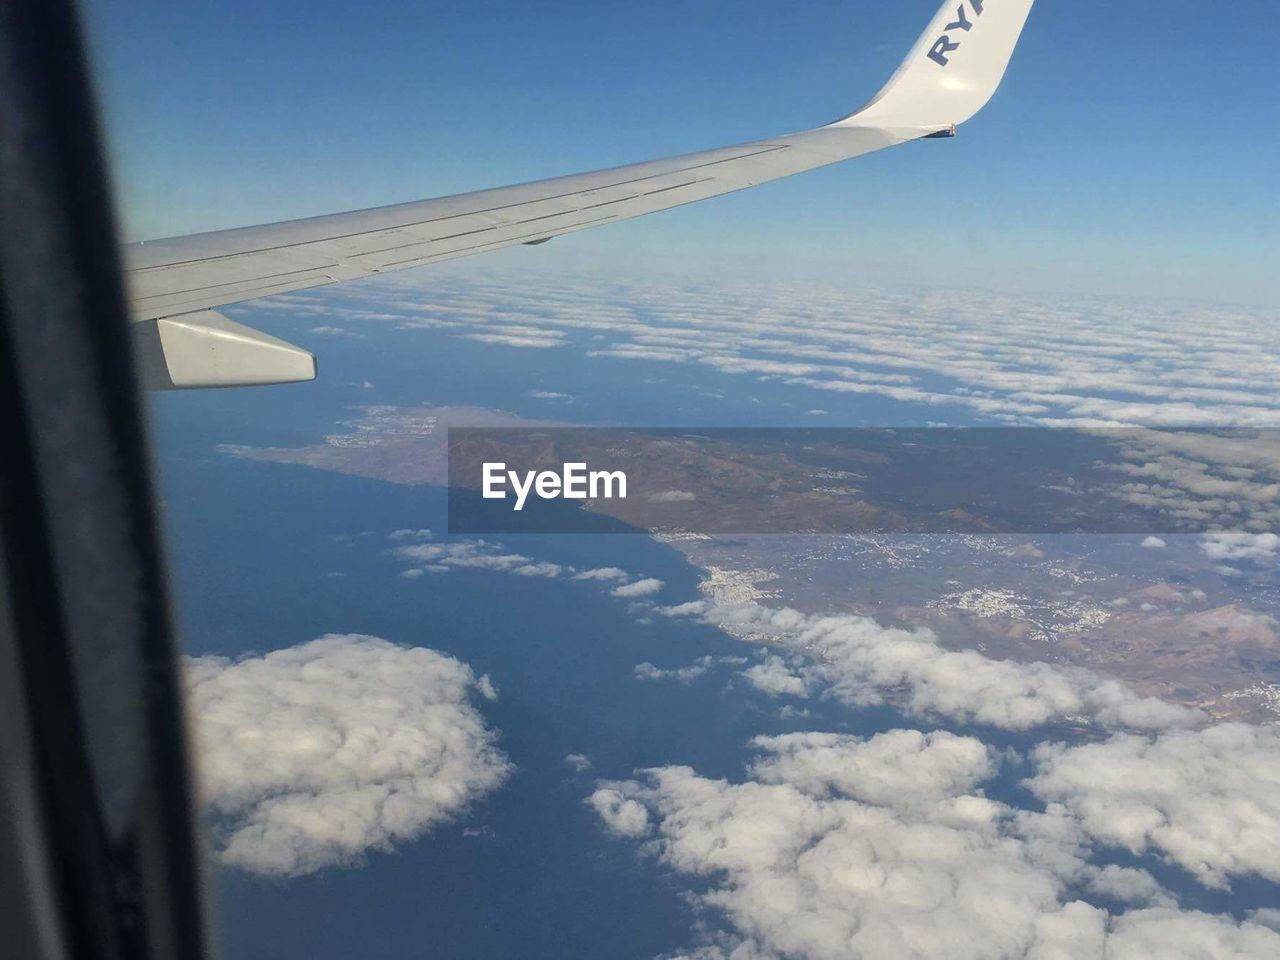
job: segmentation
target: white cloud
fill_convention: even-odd
[[[638,780],[601,783],[589,802],[613,835],[646,840],[641,849],[691,881],[688,894],[722,922],[684,956],[701,960],[843,960],[850,957],[976,960],[1227,960],[1262,960],[1280,951],[1280,936],[1263,926],[1179,909],[1150,875],[1140,870],[1092,862],[1074,821],[1053,808],[1041,813],[1016,809],[982,796],[979,785],[996,771],[997,755],[979,741],[946,733],[896,731],[868,739],[814,733],[756,739],[763,754],[742,783],[704,778],[686,766],[644,770]],[[1086,891],[1130,901],[1134,908],[1115,916],[1079,898]]]
[[[424,541],[432,539],[434,535],[430,529],[418,529],[404,528],[393,531],[388,535],[388,539],[395,541]]]
[[[1280,932],[1280,908],[1261,908],[1250,913],[1249,919],[1254,922]]]
[[[605,567],[585,570],[574,574],[572,579],[579,580],[593,580],[606,581],[627,580],[630,576],[625,570],[615,567]]]
[[[562,566],[549,562],[541,561],[523,564],[514,568],[511,572],[518,576],[554,578],[559,576],[562,571]]]
[[[544,348],[571,344],[572,333],[593,344],[587,355],[663,363],[700,363],[723,373],[785,378],[792,387],[827,394],[873,395],[933,409],[949,407],[987,422],[1052,425],[1217,425],[1274,426],[1280,424],[1280,394],[1274,384],[1280,357],[1271,313],[1201,305],[1017,297],[952,290],[905,294],[882,290],[797,289],[794,284],[762,281],[714,288],[667,282],[656,284],[575,277],[572,283],[542,275],[439,274],[430,277],[430,305],[419,304],[423,282],[409,275],[317,297],[327,315],[342,316],[332,304],[357,291],[363,301],[378,301],[379,315],[398,319],[402,327],[468,328],[467,336],[482,342]]]
[[[791,784],[810,796],[825,797],[836,793],[862,801],[882,805],[936,803],[958,793],[968,793],[996,773],[997,761],[994,751],[976,739],[939,731],[926,734],[913,730],[895,730],[867,740],[851,736],[826,733],[804,733],[756,737],[751,743],[766,754],[749,768],[754,777],[764,783]]]
[[[1260,960],[1275,955],[1280,948],[1280,936],[1263,926],[1251,923],[1237,924],[1229,918],[1163,908],[1128,913],[1114,920],[1106,944],[1106,960],[1147,960],[1151,958],[1225,960]]]
[[[484,696],[496,695],[484,679],[477,681],[467,664],[430,649],[398,646],[373,636],[329,635],[294,647],[236,660],[210,656],[188,660],[187,678],[198,746],[196,759],[205,798],[216,816],[218,857],[225,863],[260,875],[295,876],[359,861],[367,851],[389,851],[454,816],[504,781],[510,768],[479,712],[469,702],[469,692],[477,687]]]
[[[522,554],[506,552],[502,545],[480,539],[430,543],[420,543],[394,548],[392,552],[395,556],[419,564],[418,568],[433,572],[440,572],[457,568],[486,570],[526,577],[557,578],[564,571],[560,565],[531,558]],[[397,536],[393,534],[394,539],[415,539],[411,536]]]
[[[1272,431],[1230,431],[1223,433],[1198,431],[1131,429],[1122,431],[1094,431],[1115,449],[1121,458],[1109,468],[1127,479],[1120,484],[1102,487],[1107,493],[1149,511],[1154,509],[1178,525],[1173,529],[1227,529],[1262,533],[1280,524],[1280,438]]]
[[[646,499],[654,503],[669,503],[690,502],[697,500],[696,494],[687,491],[675,490],[667,490],[647,495]]]
[[[1195,731],[1168,731],[1152,738],[1120,734],[1100,743],[1079,746],[1045,745],[1034,753],[1039,770],[1027,783],[1042,800],[1063,805],[1091,837],[1138,853],[1152,850],[1187,869],[1206,885],[1225,886],[1230,875],[1258,874],[1280,883],[1280,727],[1226,724]]]
[[[654,578],[645,578],[631,583],[618,586],[610,590],[613,596],[624,598],[637,598],[651,595],[661,591],[664,585],[662,580]]]
[[[1205,535],[1201,543],[1201,548],[1206,555],[1215,560],[1267,559],[1275,557],[1280,548],[1280,536],[1273,533],[1254,534],[1244,533],[1211,533]]]
[[[1167,547],[1167,542],[1162,538],[1154,536],[1147,536],[1141,543],[1141,547],[1145,549],[1163,549]]]
[[[1140,696],[1124,684],[1083,669],[1057,664],[993,660],[973,650],[955,651],[941,647],[932,631],[886,628],[869,618],[857,616],[812,616],[787,608],[774,609],[756,603],[712,604],[695,602],[680,608],[665,608],[667,614],[697,615],[742,639],[784,646],[807,655],[813,661],[799,672],[811,690],[823,689],[853,706],[871,706],[891,698],[897,705],[917,715],[946,717],[956,721],[1023,730],[1068,717],[1087,718],[1102,726],[1149,730],[1192,725],[1205,719],[1199,711]]]
[[[794,672],[780,656],[768,655],[763,662],[744,670],[742,674],[754,687],[773,697],[785,695],[804,697],[808,695],[808,685],[804,677]]]
[[[618,836],[637,837],[648,833],[650,828],[649,815],[644,805],[635,800],[624,797],[618,790],[602,786],[587,799],[590,805],[600,817],[608,830]]]
[[[475,686],[478,692],[487,700],[493,701],[498,699],[498,692],[496,686],[489,675],[485,674],[480,676],[477,680]]]
[[[469,340],[476,340],[481,343],[494,343],[504,347],[523,347],[527,349],[546,349],[563,346],[563,340],[553,337],[527,337],[527,335],[503,333],[464,333],[461,338]]]
[[[588,757],[582,754],[575,754],[570,754],[565,757],[565,763],[571,767],[576,772],[584,772],[592,768],[592,762]]]
[[[704,656],[688,666],[680,668],[668,669],[662,669],[649,662],[644,662],[634,667],[634,672],[637,679],[649,681],[673,679],[683,683],[689,683],[707,674],[715,665],[716,659],[710,656]]]

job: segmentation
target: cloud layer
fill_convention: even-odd
[[[576,350],[615,360],[701,366],[723,374],[778,380],[825,397],[876,396],[938,411],[936,419],[977,417],[987,422],[1093,425],[1280,426],[1280,397],[1274,387],[1280,356],[1275,336],[1276,311],[1191,304],[1011,296],[958,290],[899,292],[736,280],[732,285],[630,282],[615,275],[563,277],[470,267],[434,269],[428,279],[409,273],[292,297],[279,308],[321,314],[335,322],[392,321],[404,330],[425,329],[511,347]]]
[[[296,876],[358,861],[367,851],[393,849],[452,817],[503,782],[510,766],[495,744],[496,736],[469,700],[473,688],[490,698],[497,695],[490,684],[456,659],[426,648],[399,646],[369,635],[329,635],[291,648],[239,659],[201,657],[188,660],[190,700],[198,742],[197,761],[205,799],[215,816],[217,853],[222,862],[261,875]]]

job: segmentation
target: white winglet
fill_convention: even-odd
[[[991,99],[1002,80],[1034,0],[947,0],[888,84],[863,108],[832,126],[896,128],[926,128],[946,131],[970,119]]]

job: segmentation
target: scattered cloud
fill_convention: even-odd
[[[559,564],[543,561],[522,564],[514,568],[511,572],[518,576],[556,578],[560,575],[563,569]]]
[[[613,581],[630,579],[630,575],[625,570],[615,567],[601,567],[578,572],[573,575],[573,579],[578,580]]]
[[[1254,534],[1244,533],[1213,533],[1205,535],[1201,542],[1201,549],[1210,558],[1218,560],[1262,560],[1274,558],[1280,550],[1280,537],[1273,533]]]
[[[500,544],[479,539],[420,543],[394,548],[393,555],[419,565],[414,568],[431,572],[441,572],[459,568],[495,571],[526,577],[557,578],[563,573],[563,566],[554,563],[536,560],[525,555],[506,551]],[[412,537],[401,537],[397,539],[412,539]]]
[[[913,405],[931,421],[1087,426],[1280,426],[1280,397],[1274,387],[1280,358],[1274,309],[1191,304],[1011,296],[953,289],[921,293],[749,281],[716,287],[675,282],[651,283],[590,276],[556,277],[538,273],[493,273],[474,266],[453,271],[437,269],[426,279],[408,273],[322,291],[305,301],[266,300],[267,307],[317,313],[336,320],[391,320],[404,329],[445,329],[479,342],[538,349],[590,344],[589,356],[656,363],[700,364],[720,373],[772,379],[825,396],[878,396]]]
[[[667,490],[646,495],[646,499],[651,502],[656,503],[671,503],[692,502],[697,500],[696,494],[687,491],[675,490]]]
[[[497,696],[487,678],[476,679],[468,665],[431,649],[399,646],[369,635],[329,635],[294,647],[234,660],[211,656],[188,659],[187,676],[198,747],[196,755],[204,797],[215,816],[217,855],[223,863],[260,875],[296,876],[358,862],[369,851],[390,851],[461,813],[468,805],[502,784],[510,766],[496,745],[496,736],[470,701],[472,689],[487,697]]]
[[[566,577],[575,581],[614,584],[610,590],[611,595],[626,599],[640,599],[660,592],[666,584],[657,578],[634,578],[631,573],[619,567],[602,567],[580,570],[510,551],[501,543],[480,538],[436,539],[430,530],[402,529],[389,534],[389,540],[405,543],[391,549],[391,555],[414,564],[400,573],[400,577],[418,579],[429,573],[445,573],[459,569],[483,570],[523,577],[553,579]]]
[[[705,600],[660,609],[667,616],[697,616],[742,639],[786,647],[804,654],[809,662],[796,673],[809,693],[822,692],[859,708],[891,700],[908,713],[1022,731],[1065,718],[1090,721],[1103,727],[1150,731],[1192,726],[1206,719],[1201,712],[1137,694],[1123,683],[1080,668],[1057,664],[993,660],[974,650],[944,649],[931,631],[885,628],[870,618],[851,615],[818,616],[752,602],[718,604]],[[767,668],[754,676],[767,684],[775,673],[779,683],[788,683],[780,672]]]
[[[544,349],[559,347],[563,345],[563,341],[556,335],[525,334],[511,333],[469,333],[461,335],[464,339],[490,344],[521,348]]]
[[[1170,731],[1151,737],[1116,735],[1104,742],[1074,746],[1059,744],[1041,746],[1034,755],[1040,770],[1027,784],[1044,801],[1061,805],[1093,839],[1138,853],[1154,850],[1187,870],[1206,886],[1225,887],[1231,875],[1257,874],[1280,883],[1280,727],[1225,724],[1194,731]]]
[[[665,584],[662,580],[654,578],[645,578],[631,583],[618,586],[610,590],[613,596],[625,598],[638,598],[652,595],[660,591]]]
[[[591,769],[592,763],[590,759],[584,755],[575,753],[565,756],[565,763],[569,766],[576,772],[584,772]]]
[[[867,740],[853,736],[813,732],[757,737],[751,743],[765,755],[748,768],[755,778],[764,783],[791,784],[809,795],[823,797],[837,794],[880,805],[907,803],[913,805],[938,803],[955,794],[972,792],[978,784],[993,777],[998,766],[995,752],[976,739],[939,731],[925,734],[914,730],[895,730]]]
[[[1163,549],[1167,547],[1167,542],[1162,538],[1154,536],[1148,536],[1141,542],[1141,546],[1145,549]]]
[[[661,669],[648,662],[639,663],[634,669],[637,679],[649,681],[672,679],[684,683],[689,683],[707,674],[716,665],[716,658],[709,656],[705,656],[686,667],[667,669]]]
[[[645,806],[637,800],[627,798],[618,790],[608,787],[602,787],[594,792],[588,799],[588,803],[597,813],[608,830],[618,836],[627,837],[635,837],[642,836],[650,831],[649,813]]]
[[[980,787],[999,767],[997,752],[969,736],[899,730],[868,739],[813,732],[753,740],[759,755],[742,782],[705,778],[689,767],[671,766],[643,771],[635,780],[602,782],[588,800],[606,830],[616,837],[645,841],[639,849],[690,881],[688,895],[719,923],[704,924],[705,941],[682,955],[690,960],[840,960],[850,957],[949,957],[964,960],[1062,960],[1066,958],[1263,958],[1280,950],[1280,934],[1260,924],[1180,909],[1146,870],[1095,861],[1074,820],[1054,806],[1042,812],[1021,810],[987,798]],[[1088,896],[1127,906],[1115,912],[1087,903]]]
[[[433,539],[434,533],[429,529],[415,529],[405,528],[393,531],[388,535],[388,539],[395,541],[424,541]]]
[[[810,692],[805,677],[794,671],[783,658],[775,655],[767,655],[763,662],[744,670],[741,675],[757,689],[773,697],[785,695],[804,697]]]

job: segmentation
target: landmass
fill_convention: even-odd
[[[875,451],[841,451],[842,464],[816,463],[812,446],[799,451],[720,443],[679,444],[679,438],[656,437],[651,444],[613,444],[613,465],[633,470],[647,491],[681,490],[691,475],[703,478],[698,494],[637,501],[601,501],[585,507],[654,532],[705,572],[704,594],[722,603],[756,602],[814,613],[859,613],[887,625],[931,628],[946,647],[978,650],[993,658],[1077,664],[1125,681],[1142,693],[1201,708],[1215,718],[1263,722],[1280,720],[1280,590],[1272,571],[1242,563],[1226,567],[1191,535],[1167,538],[1154,550],[1132,535],[1047,535],[1031,537],[1007,531],[1017,509],[990,516],[941,504],[889,500],[867,480],[885,461]],[[400,484],[442,486],[449,479],[446,431],[453,427],[544,427],[550,430],[566,426],[476,407],[376,407],[365,407],[320,444],[296,448],[223,447],[223,452],[246,459],[296,464]],[[710,530],[764,504],[787,535],[719,536],[688,532],[694,519]],[[834,529],[864,530],[851,534],[795,534],[803,528]],[[703,490],[736,491],[709,508]],[[553,459],[568,453],[559,447],[540,453]],[[656,508],[670,528],[652,522]]]

